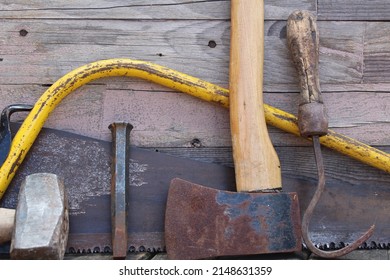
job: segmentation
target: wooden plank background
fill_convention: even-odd
[[[0,6],[0,108],[12,103],[34,103],[51,84],[71,70],[87,63],[103,59],[123,57],[154,62],[226,87],[228,83],[228,72],[230,37],[230,1],[142,0],[127,1],[119,0],[52,1],[2,0]],[[330,128],[386,151],[390,151],[390,12],[387,0],[365,1],[309,0],[265,0],[265,102],[296,115],[298,95],[297,79],[286,44],[286,18],[295,9],[306,9],[317,15],[320,35],[320,70],[321,84],[330,119]],[[114,121],[128,121],[134,125],[131,138],[133,145],[205,161],[232,165],[229,119],[227,110],[153,84],[136,79],[122,78],[110,78],[96,81],[78,90],[65,99],[51,115],[45,126],[106,140],[112,139],[107,126]],[[307,141],[270,127],[271,138],[281,159],[284,175],[316,178],[312,149]],[[352,183],[373,183],[390,184],[389,175],[325,149],[327,176]],[[25,115],[17,114],[13,120],[21,120]]]

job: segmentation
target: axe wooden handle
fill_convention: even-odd
[[[268,134],[263,107],[263,72],[264,50],[264,0],[231,0],[231,40],[230,63],[230,76],[229,80],[230,92],[230,120],[237,191],[260,191],[281,188],[281,173],[279,160]]]

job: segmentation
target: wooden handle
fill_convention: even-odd
[[[264,50],[264,2],[260,0],[231,0],[231,41],[230,64],[230,78],[229,82],[230,92],[229,100],[230,104],[230,119],[237,191],[260,191],[281,188],[281,172],[279,159],[269,137],[263,107],[263,72]]]
[[[293,62],[298,73],[301,95],[301,99],[299,103],[298,120],[298,125],[302,136],[319,136],[327,134],[328,128],[328,120],[320,89],[319,70],[319,36],[315,19],[313,15],[307,11],[295,11],[289,17],[287,23],[287,40]]]
[[[14,226],[15,210],[13,209],[0,208],[0,244],[10,241],[12,237],[12,234]]]
[[[298,73],[302,99],[300,104],[315,102],[319,102],[322,103],[322,98],[321,96],[318,69],[319,57],[319,39],[316,22],[313,16],[308,11],[294,11],[289,17],[287,23],[287,39],[292,59]]]

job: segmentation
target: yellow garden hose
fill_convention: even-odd
[[[70,72],[55,82],[38,100],[13,139],[8,156],[0,169],[0,199],[1,199],[17,170],[31,147],[52,110],[69,94],[78,88],[94,80],[105,77],[120,76],[135,77],[150,81],[193,96],[203,100],[219,104],[227,108],[229,107],[229,91],[221,87],[162,66],[147,62],[128,59],[109,59],[95,62],[82,66]],[[321,138],[321,144],[332,149],[369,165],[390,173],[390,155],[384,152],[330,130],[328,135]],[[297,118],[293,115],[265,104],[265,115],[267,123],[289,133],[300,136],[297,124]]]

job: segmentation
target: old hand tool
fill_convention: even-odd
[[[369,230],[357,240],[348,246],[335,251],[322,251],[315,247],[310,238],[309,233],[309,224],[315,208],[325,188],[325,174],[321,149],[319,138],[328,133],[328,120],[321,94],[318,69],[319,55],[319,36],[315,19],[308,11],[296,11],[289,16],[287,26],[287,38],[293,61],[296,67],[299,77],[299,81],[301,92],[301,100],[299,103],[298,120],[298,124],[300,132],[303,137],[311,137],[313,144],[319,179],[316,191],[309,205],[304,214],[302,222],[302,235],[306,245],[312,252],[321,257],[328,258],[333,258],[342,256],[354,250],[363,244],[373,233],[375,226],[371,226]]]
[[[1,199],[42,128],[51,111],[69,94],[78,88],[94,80],[105,77],[118,76],[138,77],[188,94],[206,101],[229,107],[229,91],[216,85],[171,69],[148,62],[129,59],[109,59],[91,63],[80,67],[70,72],[55,82],[39,99],[35,104],[31,112],[26,118],[11,144],[10,148],[4,149],[7,156],[0,169],[0,199]],[[379,150],[353,139],[330,130],[328,135],[321,138],[321,144],[334,150],[379,169],[390,172],[390,154]],[[265,116],[267,123],[289,133],[300,136],[297,124],[297,118],[293,115],[263,103]]]
[[[127,189],[129,186],[128,178],[129,170],[129,157],[128,159],[129,150],[128,141],[130,132],[133,127],[127,123],[112,123],[109,127],[112,133],[113,141],[113,153],[114,157],[112,163],[111,202],[112,239],[113,259],[125,259],[127,255],[128,247],[127,241],[128,237],[127,232],[127,213],[128,203],[127,199],[128,195]]]
[[[3,109],[3,110],[0,117],[0,165],[2,165],[7,157],[11,146],[12,139],[11,135],[10,118],[13,113],[18,112],[24,111],[28,111],[32,110],[33,106],[32,105],[20,104],[12,104]]]
[[[230,68],[230,117],[237,193],[231,192],[219,191],[178,179],[172,180],[168,195],[165,222],[165,230],[167,254],[169,259],[200,259],[220,256],[301,251],[300,217],[297,193],[282,193],[276,192],[282,187],[280,165],[278,157],[270,140],[265,121],[262,103],[264,38],[264,2],[257,0],[231,0],[231,45]]]
[[[10,250],[11,258],[16,259],[63,259],[67,243],[69,227],[69,222],[67,200],[63,183],[55,174],[41,173],[36,173],[26,177],[22,184],[19,194],[19,202],[17,206],[16,213],[12,210],[0,209],[0,214],[9,213],[6,216],[0,215],[0,229],[5,229],[8,233],[4,238],[0,237],[4,241],[11,241],[11,248]],[[14,218],[11,223],[7,216]],[[10,238],[9,232],[12,232],[12,238]]]

